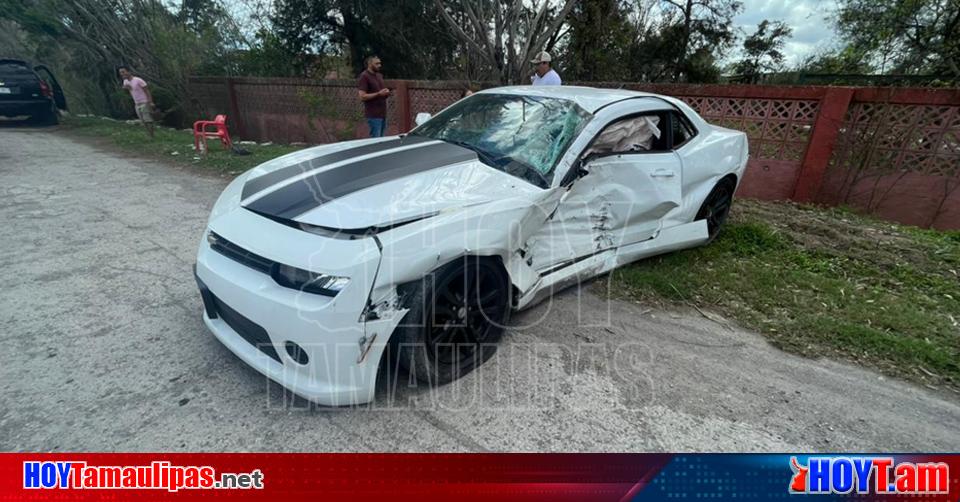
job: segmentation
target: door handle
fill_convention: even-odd
[[[663,169],[658,169],[651,174],[652,177],[673,177],[675,176],[675,172],[671,170]]]

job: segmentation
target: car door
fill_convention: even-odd
[[[578,181],[588,186],[594,194],[593,203],[603,216],[604,221],[600,230],[607,234],[603,239],[612,247],[619,247],[649,239],[655,236],[660,229],[663,216],[681,204],[682,163],[676,152],[667,151],[628,152],[612,154],[591,160],[584,167],[586,174]]]
[[[663,216],[680,205],[682,180],[681,160],[669,147],[669,116],[665,111],[621,117],[604,126],[582,153],[578,162],[578,175],[544,225],[530,241],[528,252],[531,257],[531,266],[541,271],[572,260],[654,237],[659,230]],[[628,121],[647,121],[652,127],[647,130],[653,137],[644,136],[634,143],[628,135],[606,147],[601,144],[608,133]]]

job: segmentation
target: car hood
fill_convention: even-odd
[[[244,183],[241,205],[249,210],[278,221],[301,223],[333,229],[354,230],[389,227],[435,215],[447,211],[541,190],[525,181],[488,166],[480,161],[473,151],[454,145],[421,137],[407,136],[374,141],[351,142],[332,148],[315,148],[279,159],[250,173]]]

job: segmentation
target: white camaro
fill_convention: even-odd
[[[490,89],[459,101],[405,135],[332,144],[306,149],[269,161],[239,176],[226,188],[214,206],[197,256],[196,277],[203,297],[205,323],[221,342],[252,367],[303,397],[324,405],[360,404],[372,400],[379,366],[388,346],[395,348],[400,364],[420,380],[436,386],[458,378],[491,357],[512,311],[527,307],[557,290],[644,257],[710,242],[724,221],[747,161],[748,147],[744,133],[710,125],[683,102],[669,97],[621,90],[527,86]]]

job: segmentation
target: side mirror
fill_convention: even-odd
[[[578,179],[588,174],[588,172],[585,168],[587,164],[595,158],[593,155],[587,157],[583,157],[575,161],[564,177],[561,181],[560,185],[569,188]]]
[[[432,116],[430,113],[423,112],[416,114],[415,121],[416,125],[419,126],[428,121]]]
[[[580,166],[586,166],[586,165],[603,156],[603,155],[597,152],[592,152],[587,155],[581,158],[579,162]]]

